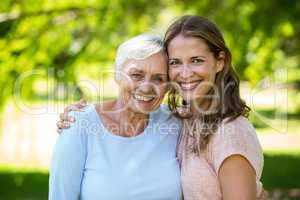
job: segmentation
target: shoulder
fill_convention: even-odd
[[[247,142],[254,143],[258,142],[257,135],[255,129],[252,125],[250,121],[246,118],[242,116],[240,116],[232,120],[227,119],[227,118],[223,120],[220,124],[216,133],[214,136],[215,140],[221,139],[222,140],[226,139],[227,140],[241,140],[241,142]]]
[[[248,119],[242,116],[240,116],[235,119],[230,121],[231,120],[226,119],[222,121],[216,133],[212,137],[209,146],[214,166],[217,171],[222,163],[225,159],[232,155],[240,155],[246,158],[250,163],[256,171],[258,177],[261,173],[263,164],[263,156],[262,149],[259,142],[256,132],[254,128]]]
[[[54,149],[53,154],[52,162],[55,167],[63,163],[67,165],[69,161],[70,162],[81,163],[80,159],[82,159],[86,156],[87,148],[88,135],[86,132],[87,128],[90,124],[90,122],[92,111],[89,105],[85,110],[81,112],[73,111],[68,114],[75,118],[75,122],[67,129],[63,129],[63,130],[57,139]]]
[[[89,105],[85,107],[83,111],[71,111],[69,114],[74,117],[75,117],[76,120],[74,124],[76,124],[76,122],[87,121],[93,121],[91,120],[95,119],[95,106],[93,105]]]
[[[75,122],[71,124],[70,128],[66,129],[63,129],[62,133],[60,134],[59,141],[65,141],[65,143],[71,143],[76,141],[74,140],[85,140],[85,137],[87,137],[87,133],[88,129],[94,121],[95,117],[93,109],[94,109],[92,105],[90,105],[85,108],[84,107],[84,111],[70,111],[69,115],[74,117],[75,118]]]
[[[72,125],[75,127],[82,129],[88,128],[92,123],[96,123],[97,121],[97,114],[94,105],[89,105],[85,107],[83,111],[73,111],[69,113],[69,114],[75,118],[75,122]]]
[[[162,103],[159,108],[150,114],[150,120],[153,122],[151,122],[154,126],[157,131],[161,131],[174,134],[174,133],[179,134],[181,130],[182,126],[182,122],[179,118],[175,117],[169,109],[167,105],[163,105]]]
[[[179,118],[175,117],[169,109],[167,105],[161,104],[159,108],[151,113],[150,115],[151,115],[152,120],[162,123],[180,124],[180,126],[182,122],[181,121]]]

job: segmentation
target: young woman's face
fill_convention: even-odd
[[[184,99],[189,102],[193,100],[199,100],[203,99],[210,89],[214,86],[216,74],[222,70],[224,65],[224,60],[221,56],[218,60],[215,57],[204,40],[194,37],[186,37],[182,35],[178,35],[173,39],[170,42],[167,49],[169,57],[169,75],[171,83],[173,84],[183,98]]]
[[[167,67],[167,61],[166,56],[164,52],[159,52],[147,58],[142,60],[138,60],[130,59],[124,63],[124,67],[121,72],[119,80],[117,80],[120,90],[120,97],[127,108],[138,113],[148,113],[158,108],[167,90]]]

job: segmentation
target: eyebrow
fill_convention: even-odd
[[[132,68],[128,71],[131,72],[138,72],[143,73],[144,71],[135,67]]]
[[[200,58],[206,59],[205,58],[207,57],[203,56],[195,56],[191,57],[191,59]]]
[[[205,58],[207,57],[203,56],[195,56],[191,57],[191,59],[200,58],[206,59]],[[180,58],[170,58],[167,60],[180,60]]]
[[[129,71],[130,73],[135,72],[144,73],[144,71],[140,69],[136,68],[131,68]],[[155,73],[157,74],[153,74],[152,76],[168,76],[167,73]]]

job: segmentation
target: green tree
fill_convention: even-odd
[[[299,72],[300,54],[300,1],[296,0],[267,0],[263,1],[257,0],[204,0],[200,1],[194,0],[177,0],[181,13],[191,13],[205,16],[216,22],[223,32],[233,54],[234,61],[234,65],[242,77],[250,82],[255,83],[276,70],[282,68],[288,68]]]
[[[222,30],[233,54],[234,65],[242,78],[255,83],[279,68],[288,68],[299,73],[300,53],[300,0],[268,0],[264,1],[254,0],[171,0],[162,1],[156,0],[151,1],[143,0],[93,0],[89,1],[77,0],[63,0],[59,1],[45,0],[2,0],[0,6],[0,110],[8,98],[12,95],[15,82],[20,75],[29,70],[43,70],[46,74],[50,68],[53,72],[50,77],[59,82],[68,82],[75,86],[79,76],[78,70],[95,67],[103,70],[112,65],[117,45],[131,36],[147,31],[152,27],[161,27],[163,16],[169,15],[168,20],[184,14],[198,14],[212,19]],[[26,85],[22,90],[25,97],[32,97],[33,83],[37,80],[33,78],[26,81]],[[293,81],[299,80],[298,76],[294,75]]]
[[[149,2],[145,0],[129,1],[106,0],[84,1],[80,0],[64,1],[40,0],[27,0],[22,1],[2,0],[0,6],[0,91],[0,109],[2,108],[6,100],[12,95],[15,82],[20,75],[26,71],[35,70],[41,70],[46,71],[52,69],[51,75],[57,81],[69,82],[75,85],[78,77],[76,73],[77,68],[84,68],[90,65],[97,65],[100,69],[102,64],[114,58],[116,46],[126,38],[144,31],[156,21],[157,14],[163,5],[157,0]],[[35,79],[26,80],[26,87],[22,88],[25,97],[30,97],[32,94],[32,86]],[[60,75],[63,70],[63,76]]]

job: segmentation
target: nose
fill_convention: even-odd
[[[188,78],[192,76],[193,74],[193,72],[187,64],[184,64],[182,67],[181,73],[181,77],[184,78]]]
[[[148,94],[153,93],[153,86],[150,82],[146,81],[142,83],[139,87],[139,91],[144,94]]]

